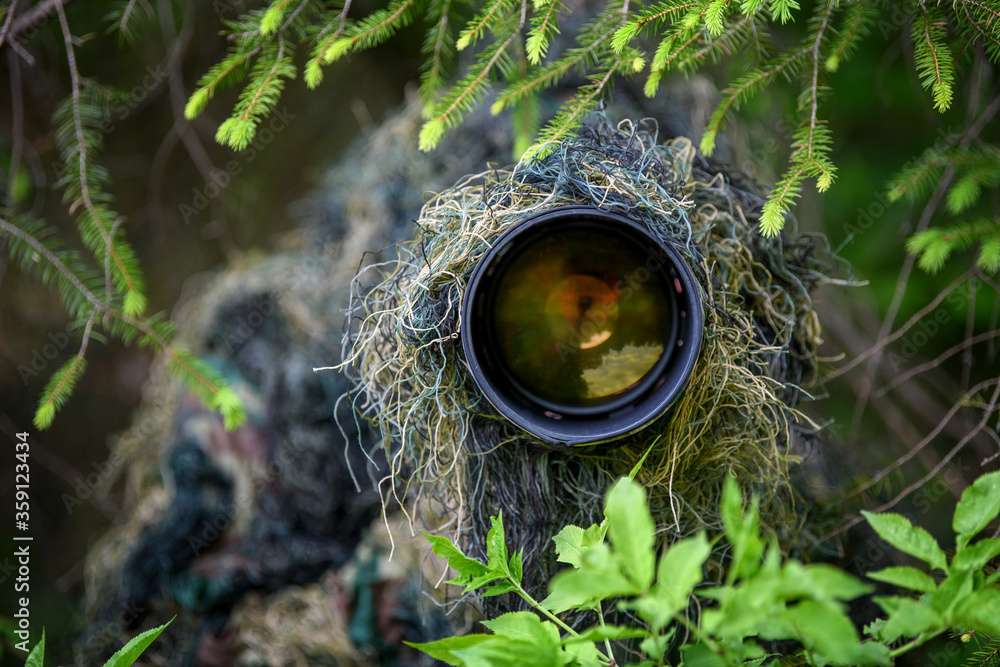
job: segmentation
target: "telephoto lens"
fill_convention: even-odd
[[[464,294],[461,332],[462,344],[473,377],[487,399],[505,418],[546,442],[563,445],[581,445],[608,442],[642,428],[665,411],[684,388],[696,360],[700,344],[703,319],[701,303],[693,274],[678,252],[649,232],[643,224],[591,205],[570,205],[547,210],[525,218],[500,236],[473,271]]]

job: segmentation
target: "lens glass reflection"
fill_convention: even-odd
[[[675,317],[670,289],[655,257],[625,233],[609,233],[592,224],[563,226],[531,238],[505,255],[496,274],[492,314],[493,334],[505,374],[522,390],[549,403],[573,407],[602,405],[629,390],[642,380],[663,356]]]

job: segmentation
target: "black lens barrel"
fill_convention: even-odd
[[[473,378],[493,406],[506,418],[534,435],[553,444],[580,445],[610,441],[636,431],[664,412],[683,390],[697,358],[702,335],[703,313],[693,274],[677,251],[650,233],[646,227],[626,217],[591,206],[573,205],[550,209],[523,219],[501,235],[475,268],[466,288],[462,309],[462,344]]]

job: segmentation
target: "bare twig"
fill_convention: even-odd
[[[826,376],[827,380],[838,377],[848,372],[866,360],[880,354],[884,348],[901,337],[927,314],[931,312],[953,291],[973,274],[975,270],[971,269],[955,280],[946,287],[930,302],[914,315],[896,331],[891,333],[881,333],[886,327],[884,322],[877,338],[878,342],[866,351],[844,366],[833,371]]]
[[[110,254],[125,280],[130,291],[135,290],[132,278],[117,252],[112,245],[110,236],[91,198],[87,173],[87,151],[81,116],[80,79],[75,57],[72,38],[61,0],[57,0],[53,3],[58,16],[64,39],[72,82],[72,95],[75,131],[79,149],[79,160],[81,196],[86,207]],[[112,280],[110,271],[105,274],[105,281],[110,285]]]
[[[991,341],[1000,337],[1000,329],[995,329],[975,336],[968,336],[960,343],[950,348],[931,361],[926,362],[915,367],[896,377],[888,384],[875,393],[874,398],[880,398],[907,380],[930,369],[938,367],[944,361],[959,352],[966,351],[977,344],[986,341]]]
[[[62,10],[63,5],[67,4],[71,0],[45,0],[30,11],[20,16],[13,24],[10,30],[10,36],[13,37],[19,35],[32,26],[39,26],[49,17],[55,12]]]
[[[926,474],[920,479],[906,487],[892,499],[871,511],[875,513],[881,513],[893,508],[902,500],[933,478],[953,459],[955,455],[985,427],[990,417],[997,410],[997,404],[1000,399],[1000,378],[995,378],[981,384],[994,384],[995,388],[989,403],[985,408],[982,419]],[[826,539],[849,529],[865,519],[861,516],[857,516],[824,537]]]
[[[0,47],[2,47],[8,35],[12,22],[13,18],[17,11],[19,0],[13,0],[7,9],[7,13],[2,27],[0,27]]]

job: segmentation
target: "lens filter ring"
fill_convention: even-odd
[[[703,315],[695,279],[679,253],[635,220],[591,206],[576,205],[554,208],[525,218],[501,235],[472,272],[463,298],[461,339],[472,376],[491,404],[509,421],[552,444],[579,445],[610,441],[640,429],[665,411],[684,388],[700,349]]]

